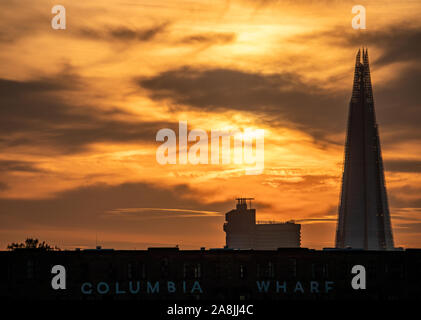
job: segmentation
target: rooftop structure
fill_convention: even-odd
[[[294,247],[300,247],[300,230],[301,226],[291,221],[286,222],[270,221],[256,221],[256,210],[251,208],[251,201],[254,198],[238,198],[236,209],[232,210],[226,214],[226,222],[224,225],[224,230],[226,233],[226,247],[236,249],[276,250],[277,248]],[[249,200],[249,207],[246,205]]]

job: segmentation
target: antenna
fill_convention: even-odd
[[[251,201],[255,199],[253,198],[236,198],[237,201],[237,205],[246,205],[247,208],[247,200],[249,200],[249,207],[251,210]]]

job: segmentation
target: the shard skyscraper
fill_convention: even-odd
[[[393,238],[385,183],[383,166],[378,129],[376,121],[367,49],[362,49],[362,57],[359,49],[356,59],[353,89],[349,110],[348,127],[345,154],[341,198],[336,237],[336,248],[342,248],[350,247],[371,250],[389,250],[394,248]]]

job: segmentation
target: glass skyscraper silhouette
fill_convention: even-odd
[[[367,48],[357,51],[353,89],[349,110],[347,138],[345,148],[345,154],[341,196],[336,237],[336,248],[342,248],[349,247],[370,250],[389,250],[394,248],[393,239],[384,174],[380,143],[375,113]]]

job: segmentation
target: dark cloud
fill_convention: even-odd
[[[398,226],[397,232],[400,234],[420,234],[421,232],[421,222],[414,222],[410,223],[404,223],[396,224],[397,228]]]
[[[417,173],[421,172],[421,160],[397,160],[391,159],[386,161],[385,162],[385,171],[398,172]]]
[[[44,170],[39,168],[37,168],[36,163],[28,161],[10,160],[0,160],[0,172],[30,172],[44,172]]]
[[[83,80],[71,73],[64,73],[51,78],[41,78],[33,80],[23,81],[0,79],[0,137],[0,145],[4,148],[9,147],[35,145],[53,148],[58,152],[67,153],[86,151],[90,144],[100,142],[113,142],[122,143],[142,141],[154,142],[156,133],[160,128],[173,128],[175,124],[164,122],[148,122],[134,116],[132,121],[115,120],[116,116],[129,116],[126,112],[119,109],[100,111],[97,107],[73,104],[70,100],[66,98],[68,92],[72,91],[77,92],[83,85]]]
[[[391,188],[390,187],[388,191],[391,207],[398,208],[421,208],[421,189],[417,186],[409,185],[405,185],[399,187]]]
[[[212,112],[230,110],[247,111],[272,121],[272,125],[282,122],[292,121],[296,126],[303,128],[314,134],[343,130],[346,122],[347,102],[347,94],[343,92],[334,92],[323,89],[316,84],[303,81],[298,75],[290,73],[276,74],[263,74],[227,69],[197,69],[190,67],[184,67],[174,70],[170,70],[149,78],[143,78],[138,81],[139,85],[149,90],[151,97],[155,99],[170,99],[178,105],[187,105],[191,107]]]
[[[207,203],[201,202],[199,193],[186,185],[179,185],[167,187],[140,182],[138,183],[127,183],[115,186],[103,184],[93,185],[63,192],[52,198],[35,200],[31,199],[14,199],[0,198],[0,222],[1,228],[14,229],[46,228],[50,227],[80,230],[100,230],[104,232],[119,232],[134,233],[140,236],[146,234],[158,234],[177,235],[185,233],[212,234],[216,228],[220,229],[224,219],[223,215],[194,214],[189,217],[189,210],[226,212],[233,205],[232,201]],[[126,214],[122,212],[125,208],[153,208]],[[178,211],[172,212],[161,210],[162,209],[179,209]]]
[[[9,187],[6,183],[0,181],[0,191],[7,190]]]
[[[324,41],[336,46],[355,48],[361,47],[363,44],[374,50],[379,50],[381,53],[378,59],[373,61],[373,65],[382,66],[398,62],[410,62],[419,64],[421,53],[421,25],[416,25],[412,23],[403,23],[399,22],[382,28],[370,28],[361,32],[357,32],[347,26],[337,26],[331,29],[323,31],[315,31],[311,33],[307,33],[302,35],[296,35],[289,41],[298,42],[303,42],[307,43]]]
[[[169,23],[166,22],[153,26],[147,28],[141,29],[130,28],[126,26],[109,26],[96,29],[90,28],[82,28],[78,31],[78,35],[91,39],[98,40],[102,40],[121,41],[125,42],[130,41],[134,41],[145,42],[154,39],[157,35],[162,33],[167,30]]]
[[[52,29],[48,22],[51,21],[51,16],[49,9],[46,10],[41,6],[34,5],[29,2],[25,3],[25,9],[31,7],[30,10],[22,10],[22,4],[16,1],[10,0],[2,0],[0,3],[0,46],[3,45],[13,44],[24,38],[32,37],[39,34],[42,31]]]
[[[62,71],[54,77],[50,77],[42,76],[34,80],[20,81],[0,78],[0,96],[4,99],[12,100],[13,99],[19,99],[21,95],[26,95],[34,93],[42,93],[54,91],[76,89],[83,87],[82,79],[72,71],[70,66],[64,66]]]
[[[184,44],[189,44],[194,45],[199,44],[203,45],[222,44],[226,44],[234,42],[236,39],[236,34],[234,33],[202,33],[200,34],[190,35],[183,38],[179,41],[179,43]]]
[[[177,108],[183,105],[211,112],[230,111],[243,111],[252,112],[263,121],[267,121],[271,126],[288,125],[305,131],[319,140],[324,140],[327,134],[345,131],[349,100],[352,88],[351,83],[348,91],[326,89],[315,82],[304,81],[299,75],[291,73],[262,74],[230,69],[202,69],[190,67],[183,67],[177,69],[169,70],[148,78],[142,78],[138,80],[138,84],[149,91],[150,96],[154,99],[159,100],[167,99],[172,101]],[[374,94],[381,133],[388,132],[383,142],[387,144],[400,142],[404,140],[417,139],[421,138],[421,114],[420,110],[421,92],[418,85],[421,81],[421,68],[413,67],[406,68],[396,75],[394,79],[389,82],[378,85],[374,84]],[[350,80],[352,75],[350,71]]]
[[[395,220],[398,222],[405,222],[409,221],[413,222],[416,221],[420,221],[421,223],[421,217],[415,217],[412,215],[410,214],[412,213],[407,211],[409,210],[405,210],[404,213],[399,213],[397,214],[395,213],[391,216],[393,220]],[[397,208],[397,210],[402,210],[402,208]],[[410,209],[414,210],[414,208],[410,208]],[[416,207],[415,209],[417,209]],[[406,215],[403,215],[404,214]]]
[[[367,43],[383,50],[383,54],[374,62],[379,65],[385,65],[397,62],[414,62],[419,63],[421,54],[421,26],[413,26],[406,24],[402,24],[389,27],[385,29],[369,32],[365,35]],[[358,40],[353,37],[350,42],[351,45],[356,45]]]
[[[373,87],[378,119],[381,125],[389,127],[391,129],[400,130],[402,135],[408,135],[409,129],[409,136],[403,138],[410,138],[411,135],[419,139],[421,137],[420,133],[421,113],[420,109],[421,103],[421,92],[419,89],[419,83],[421,83],[421,67],[413,66],[402,69],[395,77],[390,82],[386,83],[381,86]]]

